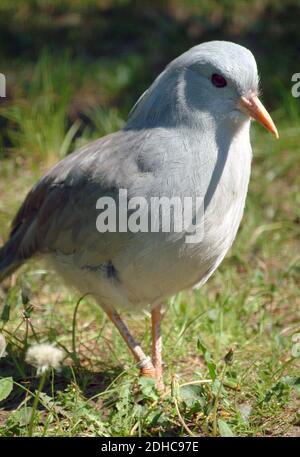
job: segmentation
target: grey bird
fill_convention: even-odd
[[[237,44],[224,41],[212,41],[195,46],[171,62],[135,104],[123,129],[91,143],[68,156],[47,172],[30,191],[13,221],[9,239],[0,251],[0,281],[5,278],[32,257],[40,257],[46,260],[56,272],[83,294],[91,293],[116,326],[133,354],[142,374],[155,378],[159,388],[163,388],[160,324],[163,306],[167,298],[186,288],[202,286],[217,268],[234,240],[243,214],[251,168],[250,119],[256,119],[278,138],[278,133],[270,116],[258,99],[258,74],[255,59],[249,50]],[[105,196],[120,206],[120,190],[127,190],[126,202],[142,197],[150,203],[151,198],[202,197],[202,203],[199,219],[193,211],[193,219],[202,229],[202,236],[194,242],[186,242],[187,230],[175,231],[176,213],[172,213],[170,230],[164,230],[160,220],[158,231],[120,230],[119,225],[116,230],[99,231],[96,226],[99,213],[98,200]],[[142,309],[151,306],[152,320],[152,358],[147,357],[116,311],[123,308]],[[126,215],[128,223],[133,207]]]

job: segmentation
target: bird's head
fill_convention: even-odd
[[[206,119],[223,120],[231,122],[236,125],[245,123],[251,119],[255,119],[278,138],[278,133],[276,127],[269,114],[258,98],[259,87],[259,81],[256,63],[253,54],[246,48],[231,42],[221,41],[211,41],[194,47],[171,62],[139,100],[133,109],[129,122],[154,125],[172,125],[180,123],[190,123],[194,120],[201,122]]]

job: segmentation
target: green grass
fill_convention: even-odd
[[[39,383],[34,370],[24,360],[26,348],[34,342],[52,341],[67,352],[62,371],[49,374],[41,394],[37,413],[34,417],[33,432],[34,436],[177,436],[194,435],[205,436],[233,434],[237,436],[299,435],[299,418],[297,411],[299,388],[299,366],[295,336],[300,333],[299,319],[300,227],[299,100],[292,99],[290,92],[275,83],[278,109],[273,114],[279,129],[280,141],[276,140],[259,126],[253,126],[254,159],[252,176],[244,218],[234,246],[219,269],[201,290],[184,292],[171,299],[163,322],[166,395],[159,397],[151,381],[138,378],[138,372],[121,338],[100,309],[87,296],[79,303],[75,320],[74,311],[80,297],[76,293],[66,289],[59,279],[35,262],[26,266],[0,289],[0,329],[8,341],[7,356],[0,360],[0,396],[6,397],[0,403],[0,436],[28,436],[34,396]],[[37,62],[14,61],[9,68],[14,96],[8,103],[1,105],[0,200],[0,239],[5,239],[11,219],[26,193],[46,168],[76,147],[90,140],[120,128],[133,101],[147,79],[142,57],[130,53],[117,59],[83,60],[67,53],[57,56],[43,50]],[[142,312],[139,316],[125,314],[126,322],[145,348],[150,349],[150,315]],[[29,292],[29,304],[24,299],[24,288]]]

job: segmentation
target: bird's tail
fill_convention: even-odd
[[[16,235],[11,237],[0,249],[0,283],[7,277],[11,275],[14,271],[22,265],[23,261],[18,255],[18,248],[19,244],[18,235],[17,233]]]

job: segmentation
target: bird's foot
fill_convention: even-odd
[[[139,364],[140,368],[140,372],[141,376],[149,377],[155,379],[156,379],[156,371],[152,363],[150,357],[149,359],[148,357]]]

